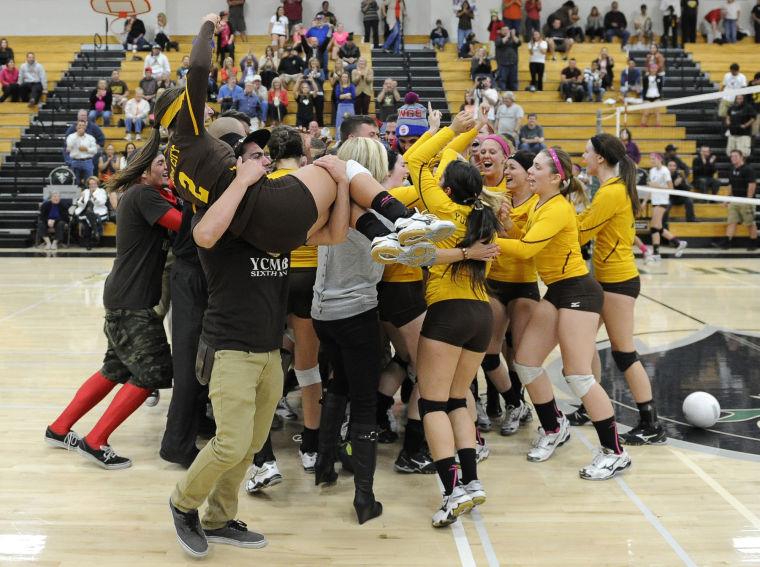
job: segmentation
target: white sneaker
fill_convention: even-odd
[[[645,256],[645,264],[652,264],[657,263],[661,261],[661,255],[659,254],[650,254],[647,256]]]
[[[302,465],[305,472],[314,474],[315,469],[315,465],[317,457],[317,452],[308,452],[304,453],[299,448],[299,455],[301,459]]]
[[[159,401],[160,397],[160,390],[152,390],[148,397],[146,399],[144,403],[145,407],[153,407],[157,405]]]
[[[282,397],[277,404],[275,414],[286,420],[291,421],[298,419],[298,415],[292,408],[287,401],[286,397]]]
[[[569,96],[566,100],[567,103],[572,103],[573,101],[574,100],[570,97]]]
[[[53,241],[55,242],[52,242],[51,247],[52,250],[56,250],[58,249],[58,245],[57,241]]]
[[[432,523],[433,527],[445,527],[455,522],[458,516],[472,509],[474,504],[470,496],[461,485],[457,485],[449,496],[444,495],[442,505],[440,509],[436,511],[432,519]]]
[[[422,266],[434,259],[437,251],[434,245],[426,241],[420,241],[414,244],[406,246],[400,246],[397,233],[391,233],[384,236],[375,237],[372,242],[371,247],[371,253],[373,260],[379,263],[384,264],[400,263],[405,265],[414,266]]]
[[[410,245],[400,247],[400,252],[396,262],[402,264],[416,267],[428,265],[434,260],[437,254],[437,248],[430,242],[424,240]]]
[[[137,141],[141,141],[142,139],[141,135],[138,133],[137,135],[136,133],[135,140]]]
[[[632,463],[628,453],[624,450],[619,454],[615,454],[612,450],[605,447],[601,447],[591,464],[579,470],[579,474],[582,479],[599,481],[612,478],[621,472],[629,468]]]
[[[132,137],[131,133],[127,133],[124,139],[128,141],[131,141],[132,139]]]
[[[520,425],[526,420],[526,414],[530,414],[530,408],[522,401],[519,406],[515,407],[510,405],[505,408],[505,415],[503,419],[500,432],[504,436],[514,435],[518,430]]]
[[[49,250],[52,249],[52,244],[49,242],[48,242],[44,244],[44,248],[45,250]]]
[[[394,233],[376,237],[372,240],[371,247],[371,254],[374,261],[383,264],[391,264],[396,262],[401,252],[401,247],[398,241],[398,236]]]
[[[534,462],[542,462],[548,460],[557,448],[567,442],[570,436],[568,419],[563,415],[559,420],[559,430],[555,433],[546,433],[542,427],[538,427],[539,437],[533,442],[533,448],[527,452],[527,460]]]
[[[681,240],[674,254],[675,257],[678,258],[682,256],[686,247],[688,246],[688,242],[684,240]]]
[[[651,256],[652,255],[651,251],[647,248],[642,252],[644,261],[646,264],[648,260]]]
[[[468,484],[464,485],[464,489],[471,499],[473,503],[473,506],[477,506],[486,503],[486,493],[480,480],[471,480]]]
[[[490,454],[490,450],[487,443],[485,439],[481,437],[482,444],[480,443],[476,443],[476,461],[478,464],[487,459]]]
[[[276,461],[267,461],[260,467],[253,464],[248,468],[246,475],[249,479],[246,482],[245,489],[249,494],[253,494],[265,488],[281,483],[283,479],[277,466]]]
[[[416,243],[422,240],[426,240],[436,242],[444,240],[451,236],[456,231],[456,225],[452,222],[438,219],[435,215],[416,212],[410,217],[404,218],[400,218],[395,221],[394,228],[398,236],[398,240],[401,245],[405,246]]]
[[[485,406],[479,396],[476,400],[477,421],[477,425],[478,429],[482,432],[489,432],[492,428],[492,424],[490,419],[487,414]]]

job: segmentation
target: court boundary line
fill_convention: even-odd
[[[0,323],[2,323],[51,300],[81,285],[82,281],[77,281],[56,293],[41,299],[15,312],[0,319]]]
[[[613,478],[623,491],[642,513],[650,523],[665,540],[668,544],[683,562],[687,567],[698,567],[698,565],[665,527],[649,508],[648,508],[631,487],[618,475]],[[594,454],[596,450],[583,433],[574,428],[578,437],[587,448]]]
[[[462,521],[460,516],[450,526],[462,567],[477,567],[471,547]],[[436,474],[436,478],[440,493],[443,494],[444,490],[440,477]],[[439,529],[434,527],[433,529]]]

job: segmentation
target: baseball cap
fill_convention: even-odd
[[[242,148],[247,144],[252,142],[256,143],[259,147],[264,148],[268,144],[271,134],[270,130],[266,129],[259,129],[249,134],[244,138],[239,141],[236,147],[236,155],[242,155]]]
[[[669,151],[673,150],[673,151],[677,150],[677,146],[676,146],[672,144],[668,144],[665,148],[665,151]]]
[[[262,79],[260,75],[258,74],[257,74],[252,77],[252,81],[261,81]]]

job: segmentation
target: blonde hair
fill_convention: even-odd
[[[362,137],[353,137],[342,142],[338,150],[337,156],[342,160],[347,161],[352,159],[368,169],[375,180],[380,183],[388,174],[388,162],[387,151],[379,141],[373,139]]]

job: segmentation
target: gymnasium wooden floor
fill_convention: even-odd
[[[433,530],[429,518],[441,501],[434,476],[396,474],[391,467],[401,444],[381,445],[375,492],[384,505],[383,516],[359,527],[351,505],[352,478],[342,473],[337,486],[315,489],[312,476],[302,472],[292,437],[301,427],[293,422],[273,436],[284,482],[255,498],[241,490],[239,518],[268,536],[269,546],[256,551],[216,545],[204,562],[215,565],[436,565],[534,565],[593,566],[612,565],[703,566],[760,564],[760,458],[748,453],[728,452],[675,440],[658,447],[630,448],[634,467],[618,479],[601,483],[580,481],[577,470],[591,460],[596,437],[592,427],[573,428],[571,441],[548,462],[537,464],[524,459],[536,423],[508,439],[494,431],[486,435],[492,454],[479,468],[489,501],[449,529]],[[165,392],[157,408],[141,408],[110,438],[115,450],[135,461],[131,469],[107,472],[77,456],[44,444],[43,431],[72,396],[76,388],[99,367],[105,345],[102,329],[102,286],[112,263],[111,258],[7,257],[0,260],[0,565],[83,566],[169,566],[195,563],[177,545],[166,501],[182,470],[161,460],[157,455],[170,394]],[[643,297],[639,299],[636,326],[642,352],[691,337],[707,324],[750,333],[760,333],[760,267],[756,259],[704,260],[685,257],[642,271]],[[85,435],[104,408],[103,403],[74,428]],[[675,370],[671,376],[658,376],[659,381],[687,381],[700,390],[698,379]],[[753,397],[744,407],[759,407],[760,383],[754,383]],[[559,389],[557,398],[565,405],[571,400]],[[298,393],[292,393],[289,400],[298,408]]]

